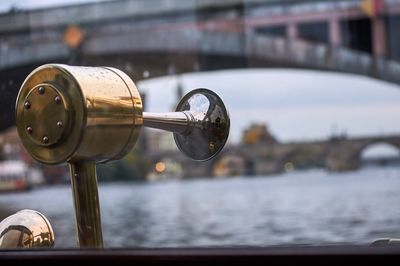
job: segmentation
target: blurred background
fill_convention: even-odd
[[[366,245],[379,238],[400,238],[400,88],[400,0],[231,0],[219,1],[197,0],[116,0],[112,1],[58,0],[23,1],[4,0],[0,5],[0,219],[21,209],[29,208],[37,210],[47,216],[54,227],[57,247],[76,247],[72,196],[67,165],[49,166],[36,163],[22,147],[15,126],[14,108],[18,91],[26,76],[35,68],[46,63],[62,63],[75,65],[116,67],[128,74],[135,82],[141,94],[145,112],[173,112],[179,99],[194,88],[210,88],[222,97],[231,115],[231,130],[227,145],[219,156],[207,162],[194,162],[184,157],[176,147],[171,133],[143,128],[134,149],[123,160],[97,166],[105,247],[243,246],[349,244]]]

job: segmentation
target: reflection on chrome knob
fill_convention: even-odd
[[[180,151],[190,158],[197,161],[205,161],[210,159],[217,155],[223,148],[229,136],[230,120],[227,110],[223,102],[219,96],[210,90],[201,88],[202,89],[196,89],[190,92],[183,97],[177,106],[176,112],[166,113],[155,113],[143,112],[143,126],[165,130],[173,132],[175,141]]]
[[[188,131],[182,134],[174,133],[174,137],[176,144],[181,151],[189,157],[195,160],[202,161],[209,160],[218,154],[224,146],[229,136],[230,122],[229,116],[226,108],[223,102],[219,96],[213,92],[207,89],[197,89],[190,92],[183,97],[177,106],[176,111],[185,113],[190,119],[190,123],[191,125]]]
[[[54,247],[54,232],[49,222],[46,217],[37,211],[25,209],[18,212],[4,219],[0,224],[0,248],[20,248],[43,247]]]

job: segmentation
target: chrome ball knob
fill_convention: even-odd
[[[0,248],[20,248],[43,247],[54,247],[54,232],[47,218],[42,214],[34,210],[24,209],[4,219],[0,224]]]
[[[184,96],[178,104],[176,110],[178,112],[184,112],[187,116],[191,117],[191,121],[190,130],[182,134],[174,133],[174,138],[177,146],[180,150],[182,152],[193,160],[201,161],[205,161],[210,159],[217,155],[223,148],[229,136],[230,120],[228,112],[221,98],[215,93],[207,89],[195,89]]]

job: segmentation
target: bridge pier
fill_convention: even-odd
[[[372,19],[372,36],[373,52],[374,56],[379,57],[385,57],[386,55],[386,45],[387,47],[386,41],[386,37],[385,22],[383,17],[381,16],[377,16]]]
[[[362,144],[356,142],[352,142],[348,140],[343,140],[341,141],[335,141],[331,143],[328,147],[329,151],[325,159],[325,166],[327,170],[332,171],[347,171],[354,170],[358,169],[360,165],[359,158],[361,148]]]
[[[358,158],[345,158],[348,156],[343,156],[345,157],[329,157],[326,162],[326,169],[330,171],[348,171],[355,170],[359,168],[359,162]]]
[[[298,30],[297,26],[298,27],[296,23],[289,23],[287,26],[286,33],[287,31],[287,37],[289,40],[296,39],[297,39],[298,35]]]
[[[342,45],[342,40],[340,26],[340,22],[338,18],[334,17],[329,20],[329,42],[332,47],[337,47],[341,45]]]

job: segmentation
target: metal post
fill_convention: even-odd
[[[72,188],[74,201],[76,221],[76,225],[78,237],[78,243],[80,247],[89,248],[103,248],[103,243],[101,223],[99,201],[97,183],[96,167],[94,163],[75,162],[69,164],[70,170]]]

